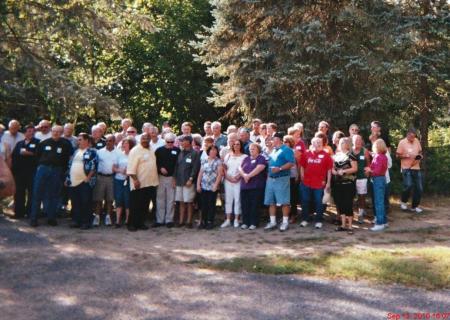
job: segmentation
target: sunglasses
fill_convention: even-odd
[[[174,141],[167,141],[165,142],[169,144],[174,143]]]
[[[135,131],[127,131],[127,133],[130,133],[128,134],[133,133],[138,133]]]

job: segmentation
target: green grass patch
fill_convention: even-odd
[[[236,272],[247,272],[278,275],[287,274],[299,274],[332,278],[339,278],[353,280],[366,280],[386,284],[400,284],[425,288],[430,290],[450,288],[450,248],[444,247],[430,247],[428,248],[419,248],[388,250],[378,249],[346,249],[339,253],[328,253],[302,258],[296,258],[285,256],[275,256],[252,258],[237,258],[215,262],[202,260],[196,264],[206,268]]]

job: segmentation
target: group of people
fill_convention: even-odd
[[[253,230],[259,227],[263,208],[268,207],[269,220],[263,229],[285,231],[298,219],[301,227],[307,227],[312,220],[316,229],[322,228],[324,213],[332,197],[337,208],[336,231],[353,232],[353,221],[364,222],[366,218],[366,196],[370,194],[373,202],[374,224],[371,230],[380,231],[388,226],[390,168],[392,164],[390,139],[377,120],[371,123],[371,133],[365,141],[355,123],[351,125],[347,133],[338,130],[331,135],[329,123],[321,121],[312,139],[306,141],[302,123],[296,123],[284,132],[279,131],[277,124],[254,119],[250,128],[230,126],[223,132],[221,122],[204,122],[204,135],[192,133],[192,123],[186,122],[181,125],[181,135],[176,135],[167,122],[161,129],[150,123],[144,123],[140,135],[130,119],[122,119],[120,131],[109,134],[106,123],[99,123],[93,126],[90,133],[80,133],[75,137],[73,124],[53,125],[47,120],[41,120],[37,126],[27,124],[22,133],[19,121],[11,119],[7,129],[0,125],[0,155],[11,169],[16,185],[13,208],[15,218],[29,217],[31,226],[36,227],[41,216],[46,216],[49,225],[56,226],[58,212],[67,207],[70,199],[72,227],[86,229],[102,224],[120,226],[125,223],[129,231],[148,229],[145,222],[150,210],[154,218],[153,227],[193,227],[196,208],[201,212],[197,228],[212,229],[215,225],[218,195],[224,205],[224,220],[220,228],[230,227]],[[422,178],[420,168],[422,150],[415,129],[410,129],[398,145],[394,156],[400,159],[404,186],[401,198],[401,209],[421,213]],[[277,221],[277,207],[281,207],[282,221]],[[412,204],[409,209],[407,203],[412,193]],[[175,222],[175,208],[178,208],[178,218]],[[296,211],[301,205],[301,217]],[[355,197],[358,208],[354,212]]]

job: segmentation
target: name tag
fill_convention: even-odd
[[[51,151],[52,149],[52,147],[50,146],[46,146],[45,149],[47,151]]]
[[[296,150],[300,150],[299,151],[301,150],[301,146],[296,146]]]
[[[89,159],[89,155],[87,153],[85,156],[84,154],[84,159]]]
[[[191,158],[187,158],[186,161],[186,163],[191,163],[192,161],[192,159]]]
[[[177,151],[176,150],[172,150],[171,153],[173,155],[177,155]]]
[[[57,148],[57,153],[60,154],[62,153],[62,148]]]
[[[254,164],[256,163],[256,160],[251,160],[251,163]]]
[[[102,147],[104,145],[101,143],[97,143],[97,147]]]
[[[29,148],[35,148],[35,144],[31,144],[30,143]]]
[[[147,154],[146,153],[143,157],[144,160],[148,160],[149,159],[149,155]]]
[[[322,155],[318,155],[318,158],[322,159],[323,157],[324,159],[324,155],[320,154]]]

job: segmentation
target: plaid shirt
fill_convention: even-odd
[[[96,172],[95,173],[89,181],[89,185],[94,188],[96,181],[96,177],[98,166],[98,161],[97,150],[93,148],[88,148],[83,154],[83,159],[84,173],[87,175],[92,171]],[[66,182],[69,187],[71,185],[70,176],[70,169],[72,164],[73,158],[72,156],[72,158],[69,162],[68,169],[66,177]]]

